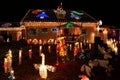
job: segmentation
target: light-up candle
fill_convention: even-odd
[[[19,64],[21,64],[22,60],[22,50],[19,50]]]
[[[100,28],[99,26],[100,26],[98,22],[97,26],[96,33],[97,31],[96,36],[99,36],[99,32]]]
[[[82,50],[82,42],[80,42],[80,47]]]
[[[70,50],[72,50],[72,44],[70,44]]]
[[[41,55],[42,51],[42,46],[39,46],[39,51],[41,52],[39,52]]]
[[[91,35],[91,43],[94,43],[95,33],[92,32]]]
[[[56,65],[58,66],[59,65],[59,61],[57,56],[56,61]]]
[[[49,44],[48,48],[49,54],[51,51],[51,46]]]
[[[89,48],[91,51],[91,43],[89,43]]]
[[[29,57],[31,60],[32,56],[32,49],[29,49]]]
[[[40,44],[42,44],[42,40],[40,38],[39,43]]]

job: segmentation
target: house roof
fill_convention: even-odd
[[[20,27],[20,22],[0,22],[0,28],[3,27]]]
[[[73,11],[75,10],[52,10],[54,9],[50,10],[46,10],[34,9],[29,9],[28,11],[21,21],[22,22],[31,22],[29,21],[34,22],[32,21],[39,22],[77,22],[75,21],[82,22],[97,22],[97,20],[85,12],[81,10]],[[61,17],[62,15],[62,19]]]
[[[15,31],[24,30],[26,28],[23,26],[19,24],[21,23],[18,22],[0,22],[0,31]]]

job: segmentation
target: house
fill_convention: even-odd
[[[98,21],[94,18],[85,12],[81,10],[65,10],[61,9],[53,10],[55,9],[48,10],[42,9],[29,9],[28,11],[23,18],[20,23],[20,24],[25,26],[25,30],[26,34],[25,35],[25,39],[33,39],[42,40],[49,41],[47,40],[52,39],[56,40],[57,38],[64,37],[64,38],[66,42],[83,41],[85,40],[90,43],[94,43],[94,36],[96,35],[96,31],[99,21]]]
[[[25,28],[23,27],[25,26],[21,26],[19,22],[0,22],[0,41],[6,42],[13,41],[20,41],[18,40],[22,39],[23,33],[25,32],[23,32]]]

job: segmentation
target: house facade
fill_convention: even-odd
[[[49,41],[47,40],[52,39],[56,40],[57,38],[64,37],[64,40],[65,38],[66,42],[77,41],[84,41],[84,40],[90,43],[94,43],[94,37],[96,36],[97,26],[99,26],[98,21],[91,16],[85,12],[80,10],[74,11],[76,10],[65,10],[61,9],[53,10],[47,10],[33,9],[29,9],[25,16],[23,18],[20,23],[25,26],[25,30],[26,34],[25,35],[25,39],[38,39]]]

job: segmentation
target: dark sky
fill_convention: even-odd
[[[120,11],[119,6],[120,4],[117,3],[119,3],[118,0],[111,0],[113,1],[109,0],[5,0],[0,2],[3,5],[0,5],[0,21],[3,22],[12,22],[19,21],[23,18],[25,14],[28,10],[29,9],[56,9],[57,7],[60,3],[61,2],[63,2],[63,9],[70,10],[68,9],[73,10],[82,10],[86,12],[98,20],[102,20],[103,21],[103,25],[108,25],[115,26],[119,27],[120,25],[119,20],[120,22],[119,14],[120,16],[119,12],[120,14],[119,9]]]

